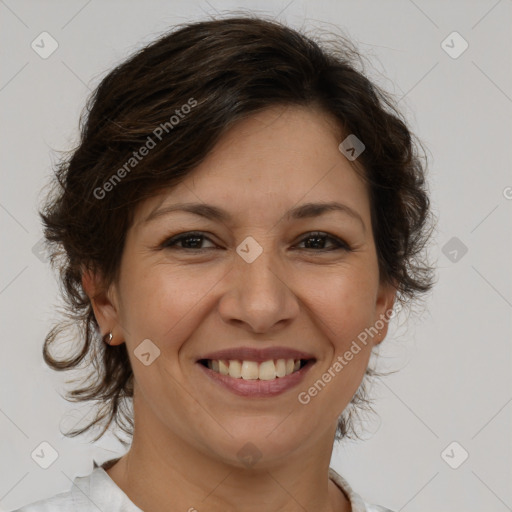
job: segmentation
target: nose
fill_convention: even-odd
[[[227,277],[227,287],[219,303],[219,312],[223,321],[246,329],[254,333],[272,333],[290,324],[300,311],[299,301],[292,289],[292,283],[288,282],[283,267],[269,251],[264,250],[257,259],[249,263],[237,254],[233,263],[234,267]]]

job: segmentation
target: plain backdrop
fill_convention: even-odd
[[[239,9],[265,13],[300,29],[340,27],[373,63],[367,74],[395,95],[412,128],[428,149],[430,160],[428,179],[438,226],[430,251],[437,264],[438,281],[420,316],[395,320],[380,357],[386,368],[401,370],[383,379],[374,389],[376,416],[368,420],[364,441],[343,443],[335,448],[331,465],[366,499],[402,512],[512,511],[512,374],[511,370],[512,126],[512,0],[430,1],[423,0],[253,1],[53,1],[1,0],[0,5],[0,52],[1,166],[0,213],[1,232],[0,299],[2,348],[0,384],[0,509],[5,510],[70,489],[73,477],[91,472],[94,458],[99,463],[125,452],[111,435],[92,445],[86,436],[68,440],[61,433],[86,414],[90,406],[69,404],[62,397],[68,375],[51,372],[42,361],[41,349],[45,335],[57,318],[58,286],[50,268],[37,249],[42,233],[37,213],[58,150],[69,150],[76,141],[78,118],[88,95],[110,68],[175,24],[218,16]],[[57,460],[46,470],[35,463],[30,454],[45,441],[59,454]],[[45,31],[59,44],[55,52],[44,59],[30,45]]]

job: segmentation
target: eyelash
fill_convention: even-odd
[[[192,231],[192,232],[181,233],[165,240],[159,247],[163,249],[175,249],[183,251],[204,252],[214,248],[200,248],[198,249],[182,247],[178,247],[176,244],[184,240],[192,238],[199,238],[208,240],[213,243],[214,243],[211,239],[205,236],[203,232]],[[311,232],[301,239],[299,243],[312,238],[319,238],[325,241],[330,240],[335,243],[336,247],[329,249],[319,249],[317,250],[309,248],[303,250],[313,250],[316,252],[331,252],[335,250],[343,250],[347,252],[353,251],[352,249],[347,243],[340,239],[324,232]]]

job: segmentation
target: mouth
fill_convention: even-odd
[[[201,359],[197,362],[216,373],[235,379],[271,381],[277,379],[286,377],[296,372],[305,367],[310,359],[297,359],[290,358],[286,359],[271,359],[261,362],[246,360],[233,360]]]
[[[196,361],[203,374],[223,388],[243,397],[268,397],[280,394],[298,385],[317,360],[312,355],[294,350],[277,348],[259,349],[242,348],[242,349],[219,351],[201,358]]]

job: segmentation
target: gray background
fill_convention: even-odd
[[[164,1],[0,1],[2,68],[0,83],[2,174],[0,197],[1,248],[0,285],[2,348],[0,384],[0,510],[8,510],[70,488],[73,477],[91,472],[93,457],[101,462],[124,452],[111,436],[91,446],[88,436],[68,440],[61,433],[86,415],[90,406],[68,404],[60,395],[69,376],[46,369],[41,354],[42,340],[58,314],[58,290],[52,271],[32,250],[43,234],[36,214],[56,151],[70,149],[76,141],[78,118],[87,96],[108,69],[177,22],[191,21],[235,9],[261,11],[297,27],[341,26],[373,63],[368,74],[398,97],[411,125],[430,152],[429,179],[438,226],[430,252],[438,267],[438,282],[422,316],[395,320],[382,353],[383,368],[401,369],[374,387],[377,416],[368,422],[366,441],[345,443],[334,451],[332,464],[364,498],[400,511],[512,511],[511,267],[512,175],[510,171],[512,139],[512,0],[434,1],[290,1],[232,2],[220,0],[186,2]],[[42,59],[30,46],[43,30],[49,32],[60,46],[48,59]],[[58,452],[58,459],[45,471],[32,460],[31,453],[45,440]],[[440,43],[457,30],[470,46],[456,59],[448,55]],[[461,48],[460,41],[447,39],[454,52]],[[449,466],[459,464],[465,449],[470,457],[456,469]],[[441,454],[452,441],[459,443],[455,448]],[[468,252],[461,257],[462,243]]]

